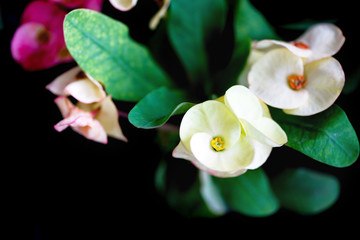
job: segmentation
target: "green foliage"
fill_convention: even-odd
[[[288,115],[279,110],[272,109],[272,117],[277,121],[287,134],[288,138],[288,142],[286,145],[301,152],[314,159],[326,164],[337,167],[345,167],[350,165],[356,161],[359,155],[359,142],[355,132],[344,111],[336,105],[334,105],[325,111],[315,115],[306,117]]]
[[[130,111],[129,116],[129,121],[135,126],[141,128],[154,128],[159,127],[166,123],[169,118],[174,115],[178,114],[182,114],[186,112],[193,104],[185,102],[187,98],[185,93],[179,90],[172,90],[165,87],[162,87],[153,91],[147,95],[140,101],[136,104],[134,108]]]
[[[250,216],[257,217],[263,217],[268,216],[276,212],[279,207],[278,201],[272,190],[268,179],[264,171],[260,168],[256,170],[248,170],[245,174],[232,178],[213,178],[213,179],[229,208],[240,213]]]
[[[209,78],[209,61],[208,48],[210,40],[215,37],[220,35],[225,25],[227,10],[226,0],[214,0],[210,1],[196,0],[173,0],[169,9],[167,26],[169,38],[178,56],[185,68],[189,77],[194,84],[208,82]]]
[[[339,195],[340,187],[338,180],[333,176],[302,168],[297,169],[289,169],[283,172],[272,181],[276,195],[279,199],[283,207],[301,214],[316,214],[327,209],[335,203]]]
[[[235,8],[235,37],[236,41],[240,42],[244,39],[249,38],[253,40],[272,39],[277,39],[279,38],[275,32],[272,26],[267,22],[265,18],[258,10],[254,8],[248,0],[237,0]]]
[[[81,9],[73,11],[66,16],[64,23],[64,32],[66,44],[71,54],[83,70],[104,84],[108,93],[114,98],[118,100],[135,101],[139,100],[151,91],[163,86],[173,86],[170,80],[159,66],[155,63],[146,47],[141,45],[130,38],[127,26],[100,13],[89,10]]]

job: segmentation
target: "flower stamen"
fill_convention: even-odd
[[[299,75],[293,74],[289,76],[288,77],[288,83],[291,89],[294,90],[299,90],[305,87],[306,83],[306,80],[304,76],[303,75]]]
[[[293,45],[301,49],[309,49],[309,46],[306,44],[300,41],[296,41],[292,43]]]
[[[224,140],[220,137],[214,137],[211,141],[211,146],[216,152],[223,151],[225,148],[225,144]]]

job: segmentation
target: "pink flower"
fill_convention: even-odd
[[[83,7],[95,10],[101,10],[102,0],[82,0],[73,1],[69,0],[65,1],[55,0],[49,0],[47,1],[33,1],[27,6],[22,16],[21,24],[14,34],[11,43],[11,52],[14,59],[17,62],[26,70],[32,71],[46,69],[61,63],[68,62],[73,60],[65,45],[63,30],[63,21],[67,12],[56,3],[60,2],[66,7]]]
[[[91,9],[96,11],[100,11],[102,6],[103,0],[49,0],[49,2],[51,2],[59,4],[67,8],[71,9],[80,8],[84,8]]]
[[[84,73],[79,67],[75,67],[56,78],[53,82],[46,86],[47,89],[58,96],[55,101],[64,119],[55,125],[54,128],[60,132],[70,126],[75,131],[88,139],[105,144],[107,143],[107,136],[112,137],[127,142],[127,138],[123,134],[118,121],[118,112],[115,105],[111,99],[111,95],[107,96],[100,83]],[[73,96],[78,102],[75,106],[66,96]]]

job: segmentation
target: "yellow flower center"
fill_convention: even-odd
[[[214,137],[211,141],[211,145],[214,150],[218,152],[219,151],[223,151],[225,148],[225,144],[224,140],[220,137]]]
[[[291,89],[295,90],[299,90],[305,87],[306,84],[306,80],[304,76],[302,75],[298,75],[295,74],[288,76],[288,82]]]

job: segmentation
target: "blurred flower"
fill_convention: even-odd
[[[227,91],[224,97],[217,101],[212,100],[196,105],[187,111],[183,118],[180,127],[180,135],[181,143],[173,150],[173,156],[177,158],[183,158],[191,161],[199,168],[213,175],[221,177],[230,177],[239,175],[243,173],[248,169],[255,169],[261,166],[266,160],[270,154],[272,147],[280,146],[287,142],[287,138],[285,133],[276,122],[271,119],[267,106],[246,88],[242,86],[234,86]]]
[[[121,11],[128,11],[132,9],[137,3],[137,0],[109,0],[113,7]]]
[[[68,62],[73,60],[66,47],[62,28],[64,19],[67,12],[56,3],[64,4],[65,7],[84,7],[96,10],[101,10],[102,0],[62,1],[50,0],[48,1],[33,1],[27,6],[22,16],[21,24],[14,34],[11,43],[11,52],[14,59],[16,61],[26,70],[32,71],[46,69],[54,66],[60,63]]]
[[[65,7],[70,9],[81,8],[85,8],[97,11],[101,11],[103,0],[48,0],[49,2],[53,2],[61,5]]]
[[[54,126],[57,131],[62,131],[69,126],[73,128],[73,130],[91,140],[106,144],[107,142],[107,136],[109,136],[126,142],[127,140],[120,127],[118,120],[118,112],[115,105],[111,99],[111,96],[107,96],[100,83],[84,73],[78,66],[61,75],[48,85],[45,87],[50,91],[58,96],[55,101],[64,119]],[[75,107],[72,103],[66,96],[68,96],[70,95],[79,101]]]
[[[162,18],[165,16],[171,0],[155,0],[155,1],[159,6],[160,9],[158,11],[151,19],[149,24],[149,28],[153,30],[156,28]],[[128,11],[132,9],[137,4],[137,0],[109,0],[113,7],[121,11]]]
[[[331,106],[340,94],[344,85],[345,78],[344,73],[340,64],[335,58],[328,57],[305,64],[302,58],[292,53],[286,48],[272,50],[267,53],[256,62],[252,67],[248,75],[249,89],[268,105],[282,109],[288,114],[308,116],[318,113],[326,109]]]

